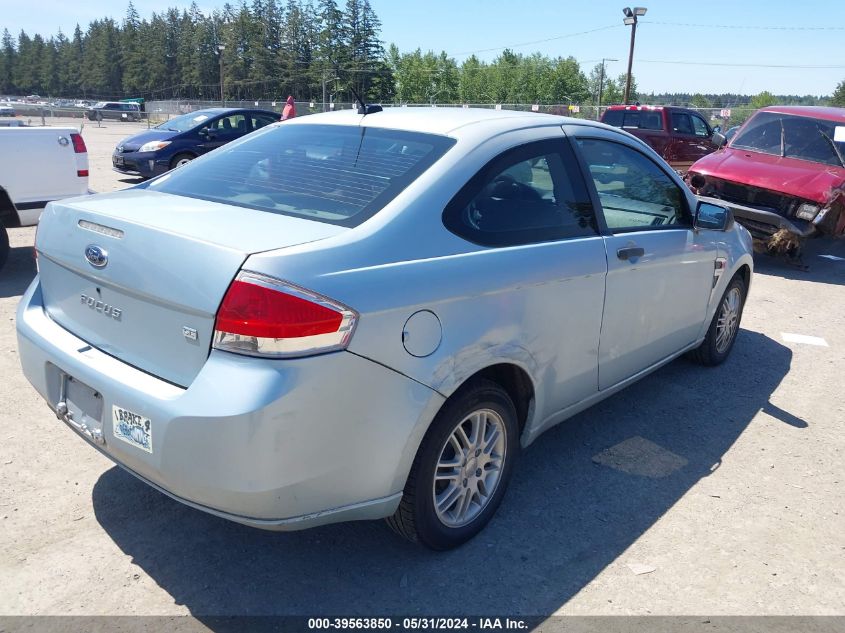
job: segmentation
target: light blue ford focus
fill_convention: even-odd
[[[254,527],[287,530],[346,520],[385,518],[401,534],[436,550],[457,546],[479,532],[497,510],[522,449],[551,427],[688,351],[705,365],[720,364],[732,350],[752,275],[751,237],[724,208],[698,201],[666,163],[642,142],[615,128],[575,119],[506,111],[400,108],[363,114],[349,111],[305,117],[267,127],[135,189],[51,203],[44,212],[36,240],[39,274],[20,302],[17,323],[22,370],[59,418],[104,454],[144,481],[190,506]]]

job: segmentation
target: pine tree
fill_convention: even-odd
[[[8,29],[4,29],[2,37],[2,50],[0,50],[0,82],[0,92],[8,94],[14,92],[14,69],[16,58],[16,51],[13,39]]]
[[[142,28],[140,17],[133,4],[130,0],[127,10],[120,39],[120,55],[123,67],[122,80],[122,90],[128,94],[138,93],[147,83],[147,60],[161,54],[161,51],[151,50],[150,42],[141,40]]]
[[[845,80],[842,80],[837,86],[832,95],[831,100],[831,104],[835,106],[845,107]]]

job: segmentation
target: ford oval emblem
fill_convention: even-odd
[[[98,268],[102,268],[106,266],[108,262],[108,254],[106,250],[94,244],[87,246],[85,250],[85,256],[88,262],[93,266]]]

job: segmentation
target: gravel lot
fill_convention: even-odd
[[[845,242],[814,241],[806,258],[811,270],[803,273],[771,258],[759,258],[741,330],[730,361],[716,369],[703,369],[681,359],[545,435],[527,450],[497,517],[478,538],[456,551],[438,555],[401,541],[381,522],[343,524],[294,533],[270,533],[239,526],[182,506],[127,475],[58,421],[20,373],[14,327],[15,307],[35,272],[32,250],[35,228],[11,229],[12,253],[0,277],[0,524],[0,614],[256,614],[345,615],[574,614],[845,615],[845,405],[842,400],[845,365],[845,262],[821,258],[821,253],[845,257]],[[91,189],[108,192],[137,182],[110,171],[110,152],[119,139],[142,126],[107,122],[100,127],[87,123],[83,131],[91,163]],[[828,346],[789,342],[784,333],[822,337]]]

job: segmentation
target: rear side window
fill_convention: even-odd
[[[619,110],[607,110],[602,120],[603,123],[617,127],[622,127],[623,121],[623,116],[624,112]]]
[[[603,118],[603,122],[616,127],[653,130],[663,130],[661,111],[638,110],[608,110]]]
[[[278,121],[280,119],[264,114],[252,114],[251,119],[252,129],[255,130]]]
[[[487,246],[506,246],[596,235],[598,233],[592,205],[581,174],[569,145],[561,139],[531,143],[506,152],[489,163],[455,196],[444,212],[444,223],[450,231],[472,242]]]
[[[287,125],[262,130],[240,142],[216,150],[206,158],[173,171],[149,185],[151,190],[246,207],[266,212],[299,217],[350,227],[357,226],[380,210],[441,157],[454,144],[454,140],[444,136],[362,127],[327,125]]]

